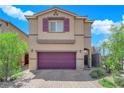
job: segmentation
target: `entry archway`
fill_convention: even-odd
[[[84,67],[86,68],[90,68],[91,66],[90,55],[91,57],[90,53],[90,49],[84,48]]]

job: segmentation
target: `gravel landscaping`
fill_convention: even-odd
[[[9,82],[0,82],[0,87],[3,88],[101,88],[102,86],[95,80],[91,79],[89,75],[89,71],[87,70],[78,71],[76,70],[39,70],[31,72],[28,70],[24,70],[23,72],[23,76],[19,78],[16,80]]]

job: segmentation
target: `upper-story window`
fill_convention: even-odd
[[[70,30],[70,23],[69,18],[64,18],[60,19],[59,17],[59,19],[53,18],[43,18],[43,32],[69,32]]]
[[[49,32],[63,32],[64,30],[64,24],[63,20],[49,20]]]

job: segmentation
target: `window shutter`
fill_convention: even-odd
[[[43,18],[43,32],[48,32],[48,18]]]
[[[69,25],[70,26],[69,18],[64,18],[64,32],[69,32],[69,27],[70,29]]]

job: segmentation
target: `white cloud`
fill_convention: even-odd
[[[99,42],[100,46],[103,42],[107,42],[106,43],[110,41],[108,40],[110,39],[106,38],[100,41]]]
[[[122,19],[123,19],[122,23],[124,24],[124,15],[122,15]]]
[[[24,12],[25,11],[23,11],[19,8],[13,7],[15,6],[7,5],[4,5],[0,6],[0,7],[4,13],[5,13],[9,16],[10,16],[14,18],[19,18],[17,19],[26,21],[25,15],[33,15],[34,13],[33,12],[29,10]]]
[[[31,11],[27,11],[22,14],[26,15],[31,15],[35,14]]]
[[[100,47],[101,46],[103,42],[105,42],[109,44],[110,40],[108,38],[104,38],[104,39],[98,41],[95,46],[98,47]]]
[[[111,20],[106,19],[104,20],[98,20],[94,21],[94,23],[92,25],[92,33],[97,34],[97,35],[100,34],[110,34],[111,32],[109,30],[111,26],[111,25],[116,24]]]

